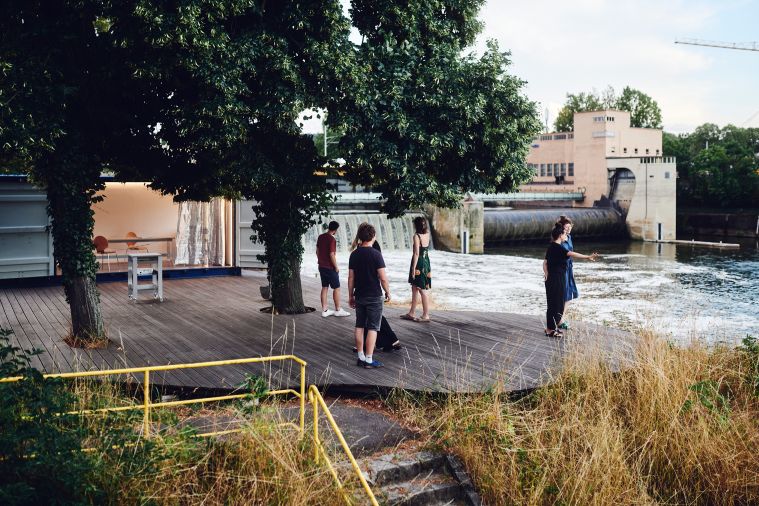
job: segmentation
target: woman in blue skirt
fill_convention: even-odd
[[[565,312],[569,302],[579,297],[579,293],[577,287],[573,274],[573,258],[584,259],[594,261],[598,258],[598,254],[594,252],[590,255],[584,255],[574,252],[573,241],[572,243],[571,233],[573,226],[572,220],[565,215],[561,215],[555,225],[562,227],[565,233],[565,238],[561,245],[567,252],[568,258],[566,270],[565,295]],[[569,329],[569,324],[562,320],[558,327],[561,329]]]

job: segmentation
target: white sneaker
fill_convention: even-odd
[[[346,317],[351,315],[351,313],[340,308],[332,313],[337,317]]]
[[[322,312],[322,317],[327,317],[335,314],[335,312],[331,310],[327,309]]]

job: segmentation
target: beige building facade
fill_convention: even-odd
[[[624,214],[632,237],[647,240],[670,240],[675,238],[676,171],[673,159],[662,157],[662,129],[636,128],[630,126],[630,113],[626,111],[602,110],[574,114],[574,132],[548,133],[539,135],[533,141],[527,160],[528,165],[535,173],[533,181],[521,187],[520,192],[566,192],[579,190],[584,192],[586,198],[580,202],[573,202],[573,206],[590,207],[607,198]]]

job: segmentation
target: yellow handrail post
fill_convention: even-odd
[[[314,448],[314,454],[315,462],[319,463],[320,459],[320,455],[319,451],[320,443],[318,431],[318,407],[313,395],[310,389],[308,394],[310,403],[312,405],[313,417]]]
[[[302,363],[300,366],[301,373],[300,392],[300,428],[301,436],[305,435],[304,434],[305,426],[305,408],[306,386],[306,364]]]
[[[149,370],[144,370],[143,397],[144,420],[143,422],[144,428],[144,435],[146,438],[149,437],[150,429],[150,399]]]
[[[321,404],[325,412],[325,416],[332,427],[333,431],[337,437],[354,470],[358,477],[361,484],[370,500],[370,503],[374,506],[379,506],[375,497],[349,447],[323,398],[315,385],[309,386],[309,398],[312,402],[314,406],[314,411],[316,414],[316,405]],[[334,476],[334,470],[327,457],[327,461]],[[338,479],[338,486],[342,487]],[[320,446],[320,442],[317,439],[317,442]],[[349,500],[346,496],[348,502]]]

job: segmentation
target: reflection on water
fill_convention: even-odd
[[[571,305],[570,313],[573,318],[623,328],[643,324],[678,339],[699,337],[714,341],[736,342],[748,333],[759,335],[757,320],[759,304],[759,249],[755,242],[745,242],[740,250],[725,250],[640,242],[617,242],[609,243],[587,242],[577,239],[574,244],[580,253],[598,251],[604,258],[596,263],[575,261],[575,276],[581,297]],[[484,255],[460,255],[436,251],[430,253],[433,272],[433,301],[439,308],[543,314],[546,309],[541,267],[545,246],[532,244],[491,249]],[[394,300],[407,303],[411,293],[407,282],[410,252],[387,252],[385,256]],[[305,256],[304,275],[317,276],[316,261]],[[347,254],[340,254],[341,282],[347,287]]]

